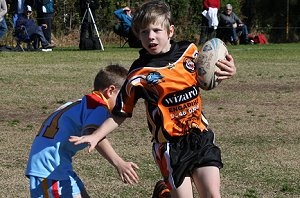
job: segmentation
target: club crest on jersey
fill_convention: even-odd
[[[160,83],[162,78],[164,78],[164,76],[162,76],[159,72],[155,71],[154,72],[150,72],[146,77],[147,84],[155,84],[153,85]]]
[[[195,64],[192,59],[188,58],[186,58],[183,62],[184,68],[191,73],[194,73],[195,71],[195,67],[196,69]]]

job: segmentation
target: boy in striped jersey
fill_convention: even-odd
[[[141,98],[145,100],[146,113],[149,129],[153,137],[153,155],[167,186],[170,191],[171,197],[193,198],[192,181],[194,182],[200,197],[211,197],[216,198],[220,197],[220,176],[219,169],[223,167],[220,150],[214,143],[214,134],[208,127],[208,123],[203,114],[199,85],[196,78],[195,64],[198,57],[198,50],[196,45],[187,41],[177,42],[171,40],[174,33],[174,26],[171,19],[170,7],[163,1],[155,0],[144,3],[135,13],[133,20],[133,30],[142,42],[143,48],[140,52],[140,56],[132,65],[126,79],[117,98],[112,117],[108,119],[91,135],[78,137],[73,135],[69,140],[76,145],[89,142],[89,152],[93,150],[96,143],[120,125],[126,118],[131,117],[136,101]],[[219,81],[231,78],[237,72],[232,56],[228,55],[226,60],[221,60],[216,64],[221,70],[216,72]],[[155,197],[162,197],[166,189],[157,184],[162,191],[158,193],[154,190]]]

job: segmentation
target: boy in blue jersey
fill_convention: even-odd
[[[94,80],[94,91],[81,99],[73,102],[66,103],[60,107],[45,120],[33,142],[30,153],[26,171],[26,175],[30,180],[30,189],[31,197],[74,197],[79,198],[88,196],[83,183],[73,170],[72,165],[72,158],[77,152],[88,146],[87,144],[75,145],[67,140],[73,135],[79,136],[90,134],[100,126],[104,121],[110,117],[110,110],[114,107],[117,95],[125,79],[128,72],[124,67],[117,65],[110,65],[99,71]],[[131,162],[124,161],[114,150],[106,138],[103,138],[96,146],[97,151],[116,168],[123,182],[131,184],[137,183],[139,179],[136,170],[138,166]]]

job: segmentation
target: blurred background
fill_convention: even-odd
[[[221,0],[221,11],[227,3],[232,4],[233,10],[242,20],[248,26],[250,34],[256,34],[263,33],[267,38],[270,43],[296,42],[300,41],[300,0],[279,0],[275,1],[271,0]],[[77,45],[79,41],[79,30],[81,22],[79,0],[54,0],[54,15],[52,32],[54,41],[60,45],[65,46],[70,46]],[[199,40],[202,8],[202,0],[166,0],[171,7],[173,15],[175,19],[176,33],[175,40],[184,39],[196,42]],[[85,0],[91,5],[96,2],[100,5],[96,10],[94,18],[101,38],[106,44],[111,43],[118,43],[119,37],[113,31],[113,26],[118,22],[113,12],[117,9],[128,6],[132,9],[133,13],[136,7],[144,1],[140,0],[129,0],[125,1],[107,0]],[[2,44],[13,42],[11,33],[12,29],[12,18],[13,12],[7,4],[9,12],[5,17],[10,32],[3,38]],[[36,16],[35,10],[33,10],[33,16]]]

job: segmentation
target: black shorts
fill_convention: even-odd
[[[207,166],[215,166],[219,168],[223,168],[223,164],[221,158],[221,152],[219,148],[214,144],[214,133],[210,130],[202,132],[197,129],[192,129],[189,134],[181,137],[176,138],[175,141],[170,142],[166,143],[153,143],[153,151],[154,157],[169,188],[170,189],[176,189],[181,185],[183,181],[186,176],[190,176],[195,168]]]

